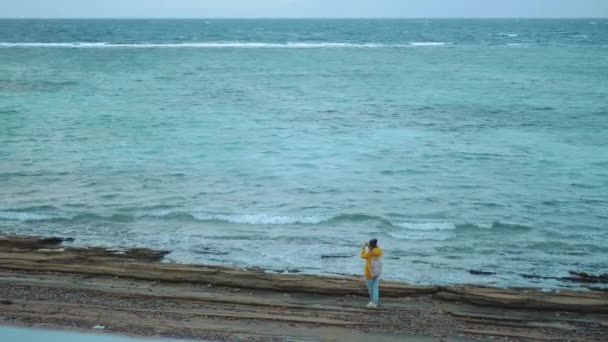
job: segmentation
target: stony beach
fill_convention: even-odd
[[[60,238],[1,236],[0,245],[0,325],[79,330],[130,335],[232,341],[470,341],[478,340],[511,341],[606,341],[608,337],[608,294],[600,291],[575,291],[543,292],[531,289],[505,289],[471,286],[416,286],[395,282],[381,283],[382,307],[374,310],[364,308],[366,301],[364,284],[359,277],[327,277],[307,275],[286,275],[270,273],[260,269],[243,269],[167,263],[161,262],[167,251],[156,251],[143,248],[118,250],[92,247],[64,247]]]

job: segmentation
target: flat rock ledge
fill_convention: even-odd
[[[65,239],[55,238],[12,236],[0,236],[0,269],[20,271],[74,273],[96,276],[107,276],[141,280],[174,283],[185,283],[279,292],[306,293],[340,296],[353,295],[366,295],[366,290],[360,277],[348,277],[304,275],[300,274],[292,275],[270,273],[260,269],[246,269],[226,267],[164,263],[159,262],[170,251],[158,251],[144,248],[116,249],[93,247],[74,247],[61,245]],[[456,302],[496,308],[542,310],[605,314],[608,313],[608,294],[600,291],[557,291],[545,292],[534,289],[504,289],[471,285],[455,286],[422,286],[384,280],[381,284],[382,297],[405,297],[428,296],[447,302]]]

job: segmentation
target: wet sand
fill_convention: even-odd
[[[89,248],[63,247],[60,239],[45,239],[9,236],[0,238],[0,325],[70,329],[129,335],[231,341],[468,341],[478,340],[509,341],[608,341],[608,294],[598,291],[577,291],[543,292],[530,289],[502,289],[472,286],[416,286],[395,282],[381,282],[382,306],[378,309],[366,309],[365,287],[360,277],[331,277],[272,274],[259,269],[246,269],[162,263],[163,252],[144,249],[116,250]],[[100,331],[93,326],[105,326]]]

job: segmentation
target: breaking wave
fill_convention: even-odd
[[[0,48],[104,48],[293,48],[298,49],[317,48],[401,48],[406,47],[437,46],[452,45],[444,42],[412,42],[404,44],[362,43],[330,42],[293,42],[279,43],[257,42],[204,42],[182,43],[119,43],[97,42],[51,42],[47,43],[39,42],[0,42]]]
[[[204,212],[158,211],[146,212],[142,214],[121,214],[101,215],[93,213],[81,213],[70,215],[61,215],[44,210],[36,212],[11,209],[0,211],[0,221],[38,222],[71,224],[78,223],[111,222],[132,222],[150,220],[158,220],[178,222],[200,222],[224,224],[273,225],[286,225],[351,224],[366,224],[374,226],[392,235],[398,235],[402,232],[431,232],[495,230],[522,231],[532,229],[527,226],[515,224],[496,222],[486,225],[471,224],[467,223],[459,224],[448,221],[418,221],[414,220],[408,221],[404,220],[396,221],[382,216],[362,213],[321,216],[299,216],[277,215],[262,213],[212,213]]]
[[[444,42],[411,42],[410,45],[413,46],[440,46],[451,45],[451,44]]]

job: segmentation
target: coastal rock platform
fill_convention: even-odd
[[[104,332],[132,335],[231,341],[468,341],[476,340],[517,341],[608,341],[608,294],[601,291],[543,291],[532,289],[503,289],[468,285],[458,286],[423,286],[387,281],[381,281],[382,302],[380,309],[366,309],[366,290],[360,277],[278,274],[259,269],[249,269],[168,263],[160,262],[169,251],[158,251],[144,248],[122,249],[64,246],[63,239],[19,236],[0,236],[0,324],[88,330],[102,326]]]

